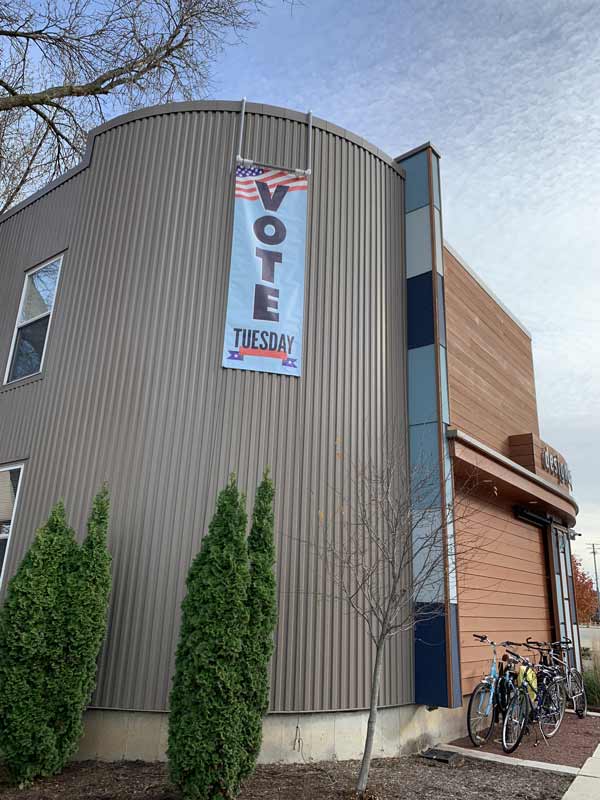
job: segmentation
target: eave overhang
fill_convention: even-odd
[[[544,511],[549,515],[559,517],[567,527],[574,527],[579,508],[574,498],[560,488],[471,436],[458,429],[452,428],[447,431],[451,454],[453,458],[456,472],[468,474],[475,472],[478,480],[493,481],[499,492],[504,497],[512,502],[528,504],[539,512]]]

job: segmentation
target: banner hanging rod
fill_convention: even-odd
[[[269,164],[265,164],[256,160],[248,158],[244,158],[242,154],[246,106],[246,97],[241,100],[240,116],[241,114],[238,145],[236,157],[236,163],[245,166],[269,166],[276,169],[293,172],[297,175],[311,176],[312,150],[312,129],[313,125],[312,116],[312,111],[307,111],[307,120],[308,124],[307,135],[307,164],[306,169]]]

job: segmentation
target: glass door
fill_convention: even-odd
[[[555,605],[558,616],[557,622],[559,638],[566,637],[572,640],[574,649],[569,652],[569,663],[581,670],[581,664],[579,634],[576,610],[572,569],[570,537],[567,529],[557,525],[553,525],[551,534],[552,538],[552,555],[554,579]]]

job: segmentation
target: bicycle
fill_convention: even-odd
[[[529,731],[529,722],[537,722],[544,741],[554,736],[560,727],[566,709],[566,697],[563,677],[556,668],[540,664],[536,665],[528,659],[512,651],[508,651],[513,658],[522,663],[519,684],[517,689],[510,701],[504,717],[502,732],[502,748],[507,753],[512,753],[519,745],[526,730]]]
[[[573,644],[571,640],[565,637],[559,641],[550,643],[532,640],[528,637],[526,642],[528,646],[539,651],[548,664],[557,667],[563,676],[564,684],[567,698],[572,702],[574,711],[581,720],[587,715],[587,697],[582,675],[575,667],[569,667],[567,654],[568,650],[573,649]],[[555,653],[556,649],[560,650],[560,657]]]
[[[492,661],[490,671],[474,689],[469,700],[467,715],[468,733],[472,743],[476,747],[481,747],[489,740],[496,722],[500,720],[500,714],[504,714],[515,689],[514,680],[514,674],[511,668],[512,662],[498,662],[497,647],[516,644],[508,641],[497,644],[490,640],[487,635],[473,634],[474,638],[491,646],[493,650]]]

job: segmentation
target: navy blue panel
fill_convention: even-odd
[[[450,628],[449,632],[451,645],[452,657],[452,690],[450,694],[453,708],[462,705],[462,692],[458,627],[458,603],[450,603]]]
[[[410,157],[400,163],[406,174],[405,187],[405,212],[408,213],[429,203],[429,179],[427,157],[427,151],[422,151]]]
[[[429,604],[417,603],[415,609],[417,616],[417,620],[415,628],[415,703],[425,705],[449,707],[446,661],[446,627],[445,607],[443,603]]]
[[[437,300],[438,322],[438,327],[439,343],[446,347],[446,332],[445,313],[444,290],[444,280],[443,275],[437,273]]]
[[[432,272],[427,272],[407,279],[407,285],[408,349],[434,344],[433,298],[432,287]]]

